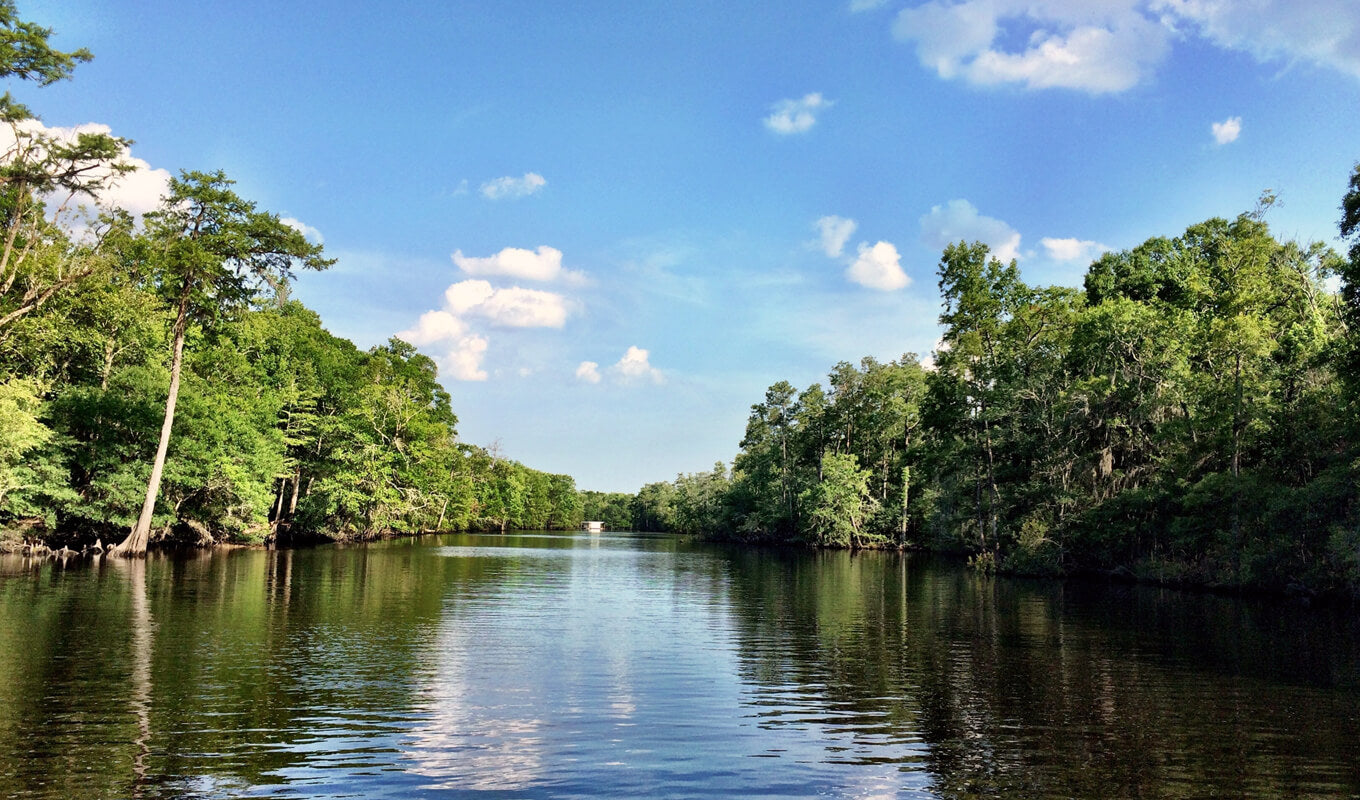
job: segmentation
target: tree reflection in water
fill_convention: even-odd
[[[878,553],[800,553],[733,551],[730,555],[732,604],[738,615],[743,673],[756,689],[752,703],[765,727],[824,725],[846,739],[841,758],[858,763],[898,762],[903,770],[927,769],[935,792],[944,797],[1193,797],[1213,793],[1258,797],[1345,796],[1360,784],[1360,731],[1356,632],[1338,617],[1237,600],[1156,590],[990,579],[918,556]],[[1329,619],[1340,628],[1333,639],[1318,634]]]

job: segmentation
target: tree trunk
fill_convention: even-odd
[[[300,478],[300,466],[295,472],[290,500],[286,519],[290,524],[295,514],[299,498],[299,493],[301,481]]]
[[[984,402],[983,407],[983,419],[987,464],[987,477],[990,493],[990,498],[988,509],[989,532],[994,546],[998,545],[997,536],[997,510],[1000,504],[1000,496],[995,477],[994,460],[990,427],[986,417],[986,406]]]
[[[101,391],[107,391],[109,379],[117,352],[113,338],[111,336],[106,342],[104,348],[104,360],[101,375],[101,382],[100,387]]]
[[[1241,562],[1244,545],[1241,521],[1241,496],[1240,473],[1241,436],[1243,428],[1243,399],[1242,356],[1240,352],[1236,355],[1234,376],[1235,384],[1235,401],[1232,433],[1233,449],[1231,460],[1231,473],[1233,477],[1233,507],[1231,515],[1231,529],[1234,542],[1234,555],[1235,569],[1239,581],[1241,576]]]
[[[282,477],[276,495],[276,499],[270,527],[271,527],[271,534],[276,534],[277,530],[283,519],[283,506],[284,498],[288,483],[288,477]]]
[[[911,479],[909,466],[904,466],[902,472],[903,487],[900,528],[900,543],[906,543],[908,532],[908,507]]]
[[[190,282],[186,279],[180,299],[177,317],[173,330],[173,351],[170,383],[163,423],[143,506],[138,520],[130,533],[112,552],[117,555],[130,556],[145,556],[149,539],[151,522],[167,455],[180,383],[190,295]]]

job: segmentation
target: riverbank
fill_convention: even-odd
[[[996,565],[996,559],[979,559],[976,554],[957,548],[937,548],[903,543],[878,543],[852,548],[771,539],[745,540],[728,536],[696,534],[701,541],[735,548],[790,552],[827,552],[870,553],[889,552],[916,553],[955,562],[962,568],[979,575],[1058,583],[1071,582],[1110,584],[1159,588],[1229,597],[1253,597],[1284,601],[1305,606],[1315,605],[1348,607],[1360,604],[1360,589],[1318,589],[1296,581],[1276,585],[1225,582],[1205,577],[1206,573],[1192,565],[1163,561],[1136,564],[1132,567],[1121,565],[1105,568],[1075,565],[1037,570],[1028,570]]]

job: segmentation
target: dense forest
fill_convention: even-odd
[[[437,383],[435,363],[398,339],[364,352],[325,331],[317,315],[288,297],[289,282],[298,269],[324,269],[332,263],[303,234],[241,197],[222,173],[185,172],[173,180],[158,209],[139,218],[102,202],[104,191],[130,171],[126,140],[100,133],[54,134],[7,94],[0,101],[0,131],[8,132],[0,175],[0,529],[10,547],[27,538],[79,545],[122,541],[127,552],[143,552],[149,539],[262,542],[320,536],[342,538],[427,530],[576,527],[583,511],[572,477],[541,472],[458,440],[449,394]],[[17,19],[13,3],[0,1],[0,77],[45,85],[68,78],[89,53],[52,50],[48,30]]]
[[[1083,290],[1027,285],[1014,262],[1002,264],[979,243],[947,247],[939,263],[942,341],[928,360],[909,354],[886,364],[871,358],[835,365],[826,382],[798,390],[787,382],[774,383],[752,410],[734,466],[645,486],[631,502],[634,526],[754,541],[844,547],[921,547],[967,553],[979,569],[1050,575],[1097,569],[1171,583],[1300,591],[1360,591],[1360,509],[1356,506],[1360,445],[1360,175],[1357,166],[1343,202],[1340,235],[1352,245],[1346,258],[1324,245],[1278,241],[1265,222],[1273,197],[1233,220],[1210,219],[1173,238],[1153,238],[1129,250],[1105,253],[1088,267]]]

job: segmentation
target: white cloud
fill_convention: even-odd
[[[952,243],[980,241],[988,246],[993,256],[1004,263],[1019,257],[1021,235],[1003,221],[981,215],[971,203],[963,199],[956,199],[942,206],[934,206],[929,213],[920,217],[923,244],[939,250]]]
[[[560,279],[568,283],[579,284],[586,282],[584,273],[563,269],[562,264],[563,255],[561,251],[549,246],[540,246],[534,251],[520,248],[508,247],[489,257],[466,257],[459,249],[451,256],[454,262],[465,274],[477,276],[506,276],[546,282]]]
[[[1152,9],[1163,14],[1167,22],[1196,30],[1205,38],[1223,48],[1244,51],[1263,61],[1304,62],[1331,68],[1360,78],[1360,5],[1352,0],[1257,0],[1234,2],[1219,0],[1152,0]]]
[[[436,359],[444,374],[461,381],[486,381],[489,375],[480,367],[488,347],[488,339],[474,334],[459,339]]]
[[[1212,135],[1218,145],[1222,145],[1230,143],[1234,141],[1239,137],[1241,130],[1241,117],[1231,117],[1221,122],[1214,122],[1211,126]]]
[[[960,78],[977,85],[1016,83],[1032,88],[1067,88],[1099,94],[1124,91],[1145,80],[1168,53],[1170,30],[1140,10],[1140,0],[1047,0],[1041,3],[1030,0],[936,0],[901,11],[896,19],[893,33],[900,40],[914,43],[919,61],[946,79]],[[1023,47],[1008,50],[997,41],[1017,29],[1029,31]]]
[[[1056,261],[1089,261],[1094,259],[1111,248],[1098,242],[1073,238],[1052,238],[1046,237],[1041,239],[1040,243],[1049,258]]]
[[[815,226],[819,233],[820,239],[819,245],[828,257],[836,258],[842,254],[845,245],[858,226],[854,220],[831,215],[822,217],[816,221]]]
[[[471,308],[469,312],[481,315],[496,324],[509,327],[547,327],[562,328],[569,313],[564,296],[549,292],[516,287],[507,289],[497,289],[480,304]]]
[[[449,311],[433,310],[422,314],[414,328],[398,333],[397,336],[417,346],[429,345],[435,342],[458,338],[466,332],[466,325]]]
[[[818,113],[834,104],[819,93],[810,93],[799,99],[784,99],[772,105],[772,113],[763,120],[766,127],[777,134],[786,135],[805,132],[815,125]]]
[[[611,368],[625,380],[648,379],[657,384],[664,383],[664,377],[660,370],[653,368],[649,361],[649,351],[635,346],[630,346],[622,358]]]
[[[482,280],[466,280],[451,285],[445,290],[444,297],[447,308],[454,314],[462,314],[486,301],[495,291],[489,282]]]
[[[903,288],[910,284],[910,279],[903,270],[900,264],[900,256],[895,246],[887,241],[880,241],[871,247],[866,242],[859,245],[857,258],[847,269],[846,274],[848,279],[862,286],[885,291],[891,291]]]
[[[513,327],[562,327],[568,315],[568,303],[565,297],[554,293],[517,287],[502,289],[494,289],[489,282],[481,280],[466,280],[450,285],[445,291],[444,296],[447,312],[451,315],[472,315],[482,317],[502,326]]]
[[[851,12],[859,12],[866,11],[881,7],[886,4],[887,0],[851,0],[849,8]]]
[[[296,230],[305,237],[318,243],[324,243],[324,237],[319,229],[306,224],[295,218],[289,217],[285,217],[278,220],[283,224]]]
[[[1018,84],[1031,89],[1066,88],[1099,94],[1125,91],[1147,80],[1165,59],[1175,38],[1197,36],[1221,48],[1246,52],[1262,62],[1309,63],[1360,77],[1360,4],[1350,0],[932,0],[900,11],[892,28],[896,38],[914,45],[919,62],[945,79],[961,79],[977,85]],[[872,0],[852,0],[852,9],[868,5]]]
[[[602,377],[599,371],[599,363],[590,361],[583,361],[578,367],[575,372],[575,376],[579,379],[589,383],[596,384],[600,382]]]
[[[420,347],[433,347],[442,373],[459,380],[472,381],[487,380],[488,374],[480,367],[490,344],[485,336],[469,331],[468,319],[480,319],[500,327],[523,328],[562,328],[569,314],[571,303],[564,297],[554,293],[517,287],[498,289],[485,280],[469,279],[452,284],[444,291],[444,308],[425,312],[413,327],[396,335]]]
[[[507,176],[488,181],[482,184],[480,188],[482,195],[491,200],[516,199],[529,196],[541,190],[547,183],[543,176],[533,172],[529,172],[520,177]]]
[[[166,169],[153,169],[147,161],[133,157],[125,147],[118,159],[133,167],[134,171],[117,176],[111,176],[111,170],[105,165],[100,165],[86,174],[90,177],[109,177],[109,184],[96,197],[100,205],[124,209],[138,217],[155,209],[168,190],[171,175]],[[0,123],[0,162],[7,163],[16,157],[18,146],[32,147],[35,137],[48,137],[66,143],[74,143],[80,134],[113,135],[110,126],[97,123],[87,123],[70,127],[48,127],[37,119],[19,121],[14,127]],[[66,201],[66,196],[51,198],[51,205],[58,205]],[[74,202],[88,201],[88,197],[75,197]]]

